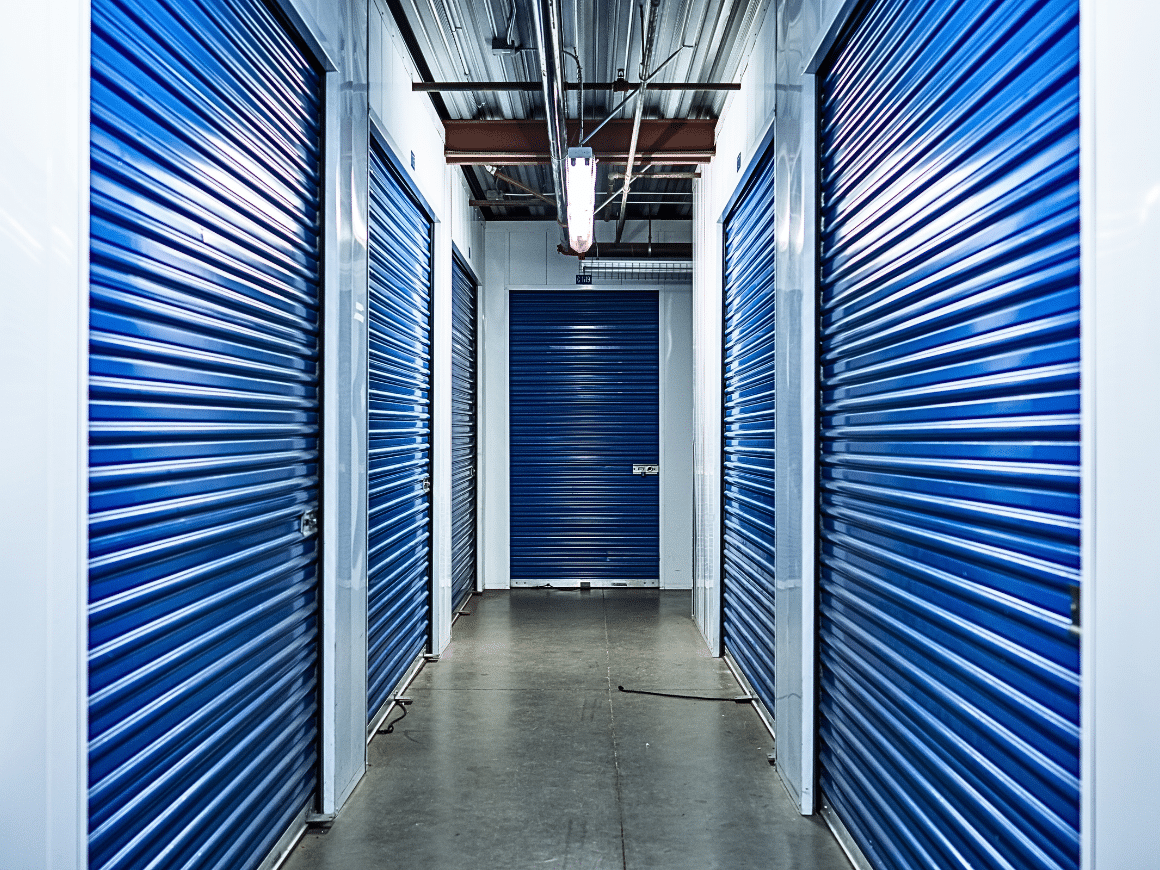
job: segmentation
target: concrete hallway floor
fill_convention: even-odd
[[[284,865],[285,870],[447,870],[454,868],[545,868],[642,870],[646,868],[848,870],[850,865],[821,820],[799,816],[767,757],[772,741],[750,704],[685,700],[619,693],[617,687],[730,698],[743,693],[722,660],[711,658],[690,616],[690,592],[617,589],[573,591],[527,589],[473,596],[454,628],[452,642],[440,661],[425,666],[406,693],[415,700],[393,734],[378,734],[368,748],[369,771],[327,834],[307,834]]]

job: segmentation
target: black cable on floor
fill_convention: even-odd
[[[378,732],[380,734],[393,734],[394,726],[407,716],[407,706],[412,702],[409,700],[397,700],[396,704],[402,710],[402,715],[388,723],[385,728],[381,728]]]
[[[688,700],[748,703],[754,699],[748,696],[720,697],[711,697],[669,693],[641,690],[627,689],[621,685],[618,685],[618,691],[625,693],[636,694],[671,698]]]

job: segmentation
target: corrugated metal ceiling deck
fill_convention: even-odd
[[[398,24],[422,75],[439,82],[540,82],[531,0],[383,0]],[[766,12],[770,0],[660,0],[653,56],[654,65],[679,52],[654,81],[658,83],[726,83],[738,79],[747,42]],[[629,82],[639,80],[641,49],[641,0],[561,0],[564,43],[580,57],[585,82],[611,82],[622,69]],[[449,92],[431,95],[442,118],[450,120],[540,119],[546,115],[542,91],[480,91]],[[555,210],[494,177],[482,167],[463,167],[476,200],[504,200],[510,204],[483,209],[485,219],[552,219]],[[633,182],[629,218],[691,218],[691,180],[646,178]],[[722,91],[646,91],[644,118],[701,119],[718,117],[729,94]],[[624,96],[607,90],[583,91],[583,113],[591,130]],[[508,166],[503,172],[524,185],[551,196],[551,175],[548,165]],[[620,182],[608,180],[609,172],[623,172],[624,165],[602,164],[596,191],[618,191]],[[580,117],[580,91],[568,93],[567,117]],[[576,63],[566,56],[564,72],[569,82],[577,82]],[[653,172],[688,171],[689,166],[655,166]],[[494,40],[515,46],[510,51],[492,49]],[[615,217],[619,200],[598,217]],[[632,102],[619,111],[619,117],[632,118]]]

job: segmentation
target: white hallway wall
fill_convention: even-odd
[[[0,837],[2,862],[18,870],[81,868],[85,862],[85,653],[86,391],[88,181],[89,7],[78,0],[47,0],[43,4],[0,4],[0,67],[7,82],[24,84],[0,89],[0,109],[6,122],[0,126],[0,291],[5,313],[0,319],[0,394],[4,422],[0,432],[0,578],[5,601],[0,613],[0,651],[10,667],[0,731],[0,812],[22,823]]]
[[[1160,7],[1123,0],[1081,0],[1081,198],[1084,360],[1084,638],[1084,867],[1102,870],[1144,870],[1155,865],[1154,827],[1160,804],[1155,784],[1160,778],[1160,753],[1155,750],[1160,725],[1160,643],[1155,623],[1160,612],[1160,535],[1156,531],[1155,493],[1160,491],[1160,458],[1151,446],[1160,427],[1160,407],[1147,396],[1160,375],[1160,344],[1154,335],[1160,319],[1160,285],[1155,258],[1160,246],[1160,132],[1154,85],[1160,74],[1155,38],[1160,31]]]
[[[1081,0],[1081,167],[1083,394],[1082,866],[1087,870],[1142,870],[1155,864],[1150,825],[1160,808],[1153,782],[1160,778],[1160,753],[1155,752],[1155,734],[1160,728],[1160,660],[1155,623],[1160,610],[1160,535],[1156,534],[1154,493],[1160,490],[1160,459],[1148,446],[1160,425],[1160,410],[1143,387],[1160,379],[1160,345],[1153,334],[1160,319],[1160,286],[1153,253],[1160,247],[1160,129],[1150,86],[1160,73],[1160,58],[1152,48],[1160,25],[1160,8],[1122,0]],[[728,104],[717,130],[717,156],[696,187],[694,306],[697,396],[695,597],[699,622],[712,646],[719,638],[717,533],[720,505],[721,219],[744,174],[771,130],[776,171],[778,462],[778,768],[805,812],[813,808],[814,522],[813,344],[816,196],[814,77],[806,71],[857,4],[843,0],[776,0],[760,29],[738,92]]]
[[[560,231],[554,222],[489,221],[486,225],[486,262],[480,312],[480,567],[483,589],[510,588],[510,494],[508,373],[508,288],[550,288],[565,291],[576,286],[577,260],[557,253]],[[659,355],[661,362],[661,481],[661,582],[663,588],[690,588],[692,565],[692,298],[688,285],[659,288],[661,323]],[[654,242],[690,242],[690,222],[653,221]],[[628,222],[623,240],[630,242],[648,241],[648,222]],[[612,241],[614,224],[596,221],[597,241]]]

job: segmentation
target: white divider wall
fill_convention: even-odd
[[[450,222],[444,220],[434,226],[434,256],[432,308],[432,483],[432,652],[440,655],[450,641],[452,620],[452,488],[451,343],[452,321],[452,243]],[[445,168],[442,203],[442,214],[449,215],[452,201],[451,186],[446,181],[449,170]]]
[[[479,587],[485,589],[510,589],[510,503],[509,422],[508,291],[507,234],[494,232],[494,224],[488,224],[486,266],[477,302],[478,404],[478,497],[479,501],[477,570]]]
[[[367,239],[365,225],[367,202],[366,106],[353,96],[366,82],[365,0],[328,4],[299,0],[281,0],[280,4],[327,69],[324,132],[324,229],[323,300],[324,307],[323,374],[323,557],[321,689],[321,777],[318,811],[324,816],[333,816],[351,793],[365,771],[365,742],[358,731],[365,704],[365,668],[356,667],[366,656],[366,553],[365,480],[366,434],[358,419],[365,389]]]
[[[20,824],[2,838],[0,865],[27,870],[78,870],[86,866],[87,714],[86,627],[88,216],[89,86],[89,4],[78,0],[50,0],[33,5],[0,5],[0,66],[7,84],[0,93],[0,262],[4,315],[0,319],[0,399],[6,424],[0,428],[0,569],[6,601],[0,613],[0,650],[9,667],[0,732],[1,752],[0,812]]]
[[[688,284],[671,287],[665,286],[659,292],[660,368],[660,402],[659,487],[660,515],[659,543],[660,555],[660,583],[662,589],[688,589],[692,587],[693,545],[693,500],[692,447],[693,411],[691,399],[693,388],[692,344],[693,330],[692,293]]]
[[[1155,494],[1160,488],[1160,461],[1150,445],[1160,427],[1160,412],[1148,386],[1160,380],[1160,356],[1154,330],[1160,319],[1160,295],[1154,257],[1160,242],[1160,124],[1154,111],[1141,111],[1141,105],[1155,106],[1154,83],[1160,74],[1155,38],[1160,29],[1160,8],[1124,0],[1081,0],[1081,170],[1083,393],[1083,680],[1084,775],[1081,822],[1083,866],[1089,870],[1143,870],[1155,863],[1154,826],[1160,802],[1153,785],[1160,776],[1160,759],[1154,739],[1160,724],[1160,660],[1155,619],[1160,610],[1160,538],[1155,529]]]
[[[720,586],[721,560],[722,443],[723,237],[722,224],[713,218],[713,194],[717,187],[716,176],[723,171],[720,159],[702,170],[702,178],[693,182],[694,198],[693,354],[694,374],[694,572],[693,616],[711,651],[719,654],[721,641]]]

